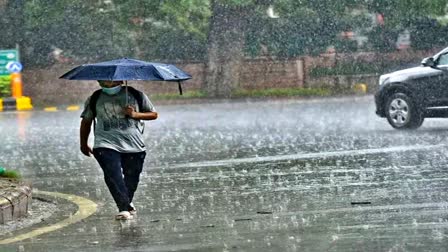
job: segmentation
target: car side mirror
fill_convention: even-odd
[[[437,66],[436,65],[433,58],[431,57],[427,57],[429,58],[424,58],[421,63],[424,66],[433,67]]]

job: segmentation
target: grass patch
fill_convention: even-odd
[[[171,93],[159,94],[155,94],[151,96],[151,99],[156,100],[172,100],[187,99],[206,98],[206,95],[200,91],[186,91],[188,92],[184,92],[182,96],[178,93]]]
[[[331,91],[327,89],[321,88],[267,88],[269,89],[246,90],[238,90],[233,93],[232,97],[248,97],[248,98],[252,97],[256,98],[261,97],[290,97],[297,96],[301,97],[322,96],[327,96],[331,95]]]
[[[383,72],[385,67],[377,64],[358,63],[356,64],[340,64],[336,66],[331,68],[323,67],[316,67],[310,71],[310,77],[322,77],[338,75],[348,75],[369,74],[373,74]]]
[[[332,91],[328,89],[320,88],[270,88],[266,89],[260,89],[250,90],[240,89],[233,92],[231,98],[246,98],[279,97],[306,97],[327,96],[331,95]],[[180,96],[178,93],[155,94],[151,96],[151,100],[176,100],[195,99],[208,98],[204,92],[198,91],[189,91]]]
[[[19,179],[21,178],[21,176],[19,172],[11,170],[5,170],[5,169],[0,167],[0,177],[6,178]]]

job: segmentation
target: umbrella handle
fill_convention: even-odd
[[[182,86],[181,88],[181,83],[182,82],[178,81],[178,86],[180,95],[183,95]]]
[[[126,95],[126,107],[128,104],[128,89],[127,82],[125,79],[125,83]]]

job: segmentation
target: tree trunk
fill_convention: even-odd
[[[233,90],[238,86],[243,57],[244,36],[245,24],[244,11],[242,7],[224,5],[220,0],[215,0],[211,2],[212,10],[212,15],[210,24],[210,28],[208,40],[208,58],[206,66],[206,76],[202,91],[206,93],[208,97],[214,97],[227,98],[231,96]]]

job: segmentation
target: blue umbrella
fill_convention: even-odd
[[[162,81],[175,81],[179,83],[179,88],[180,94],[182,94],[181,81],[187,80],[192,78],[192,76],[173,65],[161,63],[147,62],[139,60],[124,58],[115,60],[90,64],[86,64],[76,67],[63,75],[60,78],[72,80],[98,80],[121,81],[125,81],[127,86],[127,80],[139,80]]]

